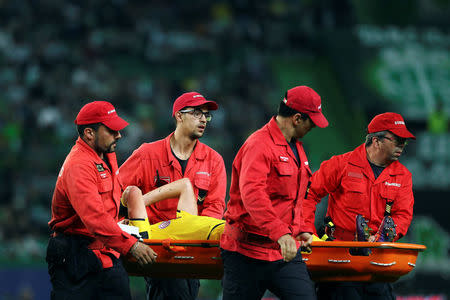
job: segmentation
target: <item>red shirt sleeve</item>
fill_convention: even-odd
[[[392,208],[391,215],[396,225],[397,236],[395,240],[397,240],[406,234],[413,217],[413,212],[414,198],[412,188],[412,179],[409,170],[402,185],[401,189],[398,194],[398,198],[396,199]]]
[[[215,164],[212,169],[211,176],[211,181],[209,190],[203,204],[203,209],[200,215],[212,217],[219,219],[222,219],[223,217],[225,206],[226,182],[227,182],[226,173],[224,162],[222,157],[217,154]]]
[[[124,190],[128,186],[134,185],[138,187],[143,191],[143,186],[144,170],[145,164],[142,162],[140,148],[137,148],[132,154],[121,166],[119,170],[120,170],[120,175]]]
[[[241,166],[241,171],[239,179],[239,187],[243,204],[246,210],[254,222],[271,240],[276,241],[282,236],[286,234],[292,234],[288,224],[280,220],[274,209],[270,198],[267,192],[267,181],[270,171],[272,161],[270,155],[272,151],[263,145],[265,144],[254,141],[247,141],[246,149],[242,155]]]
[[[308,191],[308,196],[303,201],[303,209],[304,227],[303,231],[308,232],[315,232],[315,225],[314,227],[316,206],[321,200],[325,196],[335,191],[338,187],[341,181],[340,170],[341,168],[338,157],[334,157],[329,160],[323,162],[318,170],[312,175],[310,187]]]
[[[71,179],[66,181],[67,189],[67,195],[74,209],[87,229],[98,239],[106,245],[124,255],[127,254],[132,245],[137,241],[130,235],[122,231],[116,222],[118,221],[115,212],[108,212],[105,208],[104,201],[100,194],[96,174],[92,167],[86,164],[76,164],[65,170],[65,177]],[[112,197],[106,201],[114,201]]]

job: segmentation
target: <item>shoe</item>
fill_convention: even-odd
[[[396,237],[396,225],[393,220],[391,216],[385,216],[383,219],[377,232],[375,241],[378,242],[393,242],[395,237]]]
[[[144,232],[139,232],[140,237],[143,239],[149,239],[149,235],[148,231],[142,231]]]
[[[317,233],[321,240],[326,241],[331,241],[335,240],[334,234],[335,228],[335,226],[330,216],[326,216],[324,219],[324,225],[319,228],[317,232]]]
[[[326,216],[324,220],[325,226],[325,230],[326,241],[331,241],[335,240],[334,234],[335,230],[335,226],[330,216]],[[323,236],[322,238],[324,238]]]
[[[362,215],[357,215],[356,218],[356,225],[355,240],[358,241],[368,241],[371,233],[372,229],[368,226],[367,221]]]
[[[356,224],[355,241],[368,241],[371,234],[372,229],[368,226],[367,221],[362,215],[357,215],[356,218]],[[370,248],[350,248],[349,250],[351,255],[360,256],[369,256],[372,252]]]

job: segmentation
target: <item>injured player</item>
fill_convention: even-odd
[[[143,195],[140,189],[135,186],[128,186],[123,193],[121,200],[122,205],[128,208],[129,225],[138,227],[140,235],[145,239],[166,239],[189,240],[219,240],[224,229],[225,221],[205,216],[198,216],[197,202],[191,182],[187,177],[179,180],[166,184]],[[169,198],[179,198],[176,218],[154,224],[150,224],[147,216],[146,207]]]

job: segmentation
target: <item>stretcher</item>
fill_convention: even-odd
[[[418,253],[427,249],[424,245],[401,243],[377,242],[372,243],[366,242],[326,242],[314,241],[311,246],[312,250],[309,254],[302,251],[302,259],[307,265],[313,280],[317,282],[332,281],[370,281],[393,282],[415,268]],[[144,240],[158,255],[157,262],[142,267],[130,258],[123,259],[124,265],[130,276],[147,276],[155,278],[188,278],[211,279],[221,279],[223,274],[223,268],[218,241],[190,240]]]

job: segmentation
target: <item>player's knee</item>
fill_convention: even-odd
[[[129,186],[125,189],[123,197],[128,201],[126,202],[130,205],[131,204],[138,199],[139,199],[142,197],[142,193],[140,189],[136,186]]]
[[[193,193],[193,187],[191,182],[189,178],[183,178],[182,180],[181,178],[183,185],[184,183],[184,189],[189,192],[192,191]]]

